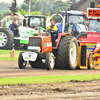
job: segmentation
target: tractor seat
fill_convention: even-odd
[[[59,33],[62,33],[62,25],[63,24],[59,23],[54,24],[58,27],[59,31]]]

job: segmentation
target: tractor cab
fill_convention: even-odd
[[[99,12],[100,8],[88,8],[87,11],[87,16],[89,20],[88,28],[87,33],[87,35],[85,36],[82,35],[82,37],[81,35],[79,40],[86,42],[86,41],[90,42],[94,43],[93,42],[97,43],[98,42],[99,44],[100,40],[100,19]]]
[[[15,38],[15,40],[19,40],[19,43],[24,47],[25,45],[25,49],[26,49],[29,43],[29,37],[31,37],[35,35],[39,35],[37,34],[38,32],[38,28],[39,28],[42,35],[46,35],[46,33],[43,33],[43,29],[44,31],[50,24],[50,20],[48,16],[40,15],[25,15],[22,23],[22,26],[19,26],[19,31],[20,37]]]
[[[7,28],[11,25],[10,24],[14,22],[15,19],[17,23],[15,23],[19,26],[23,25],[22,24],[22,22],[24,18],[24,16],[19,13],[15,12],[15,15],[8,15],[3,18],[0,22],[1,23],[1,27],[3,27]]]
[[[59,13],[55,14],[54,14],[49,18],[52,18],[55,20],[57,26],[58,26],[60,34],[61,32],[68,33],[68,32],[69,27],[72,31],[71,34],[75,36],[83,31],[87,32],[86,31],[87,27],[86,26],[84,22],[85,22],[86,18],[86,13],[84,12],[74,11],[70,10],[72,11],[61,11],[60,9]],[[60,16],[60,18],[55,17],[56,18],[53,18],[54,16]]]
[[[24,19],[23,26],[31,28],[40,28],[42,30],[46,29],[50,24],[50,20],[48,16],[42,15],[27,15],[23,16],[27,19],[25,21]]]

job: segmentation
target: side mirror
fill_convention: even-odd
[[[26,19],[24,19],[23,22],[23,26],[26,26]]]

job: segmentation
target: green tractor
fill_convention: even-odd
[[[13,16],[13,18],[9,17],[5,17],[7,18],[1,20],[0,36],[0,49],[11,49],[12,47],[12,46],[16,49],[20,49],[22,47],[24,49],[26,49],[28,45],[29,41],[29,37],[33,36],[38,34],[38,29],[39,27],[41,32],[43,32],[43,30],[45,30],[50,24],[50,18],[48,16],[40,15],[26,15],[26,17],[25,15],[23,19],[23,17],[21,18]],[[12,22],[13,23],[14,20],[16,20],[19,27],[19,37],[14,37],[13,34],[9,28],[9,26]]]

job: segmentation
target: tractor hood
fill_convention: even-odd
[[[75,30],[74,31],[79,33],[83,31],[86,31],[86,29],[85,25],[79,24],[75,24],[74,27]]]

